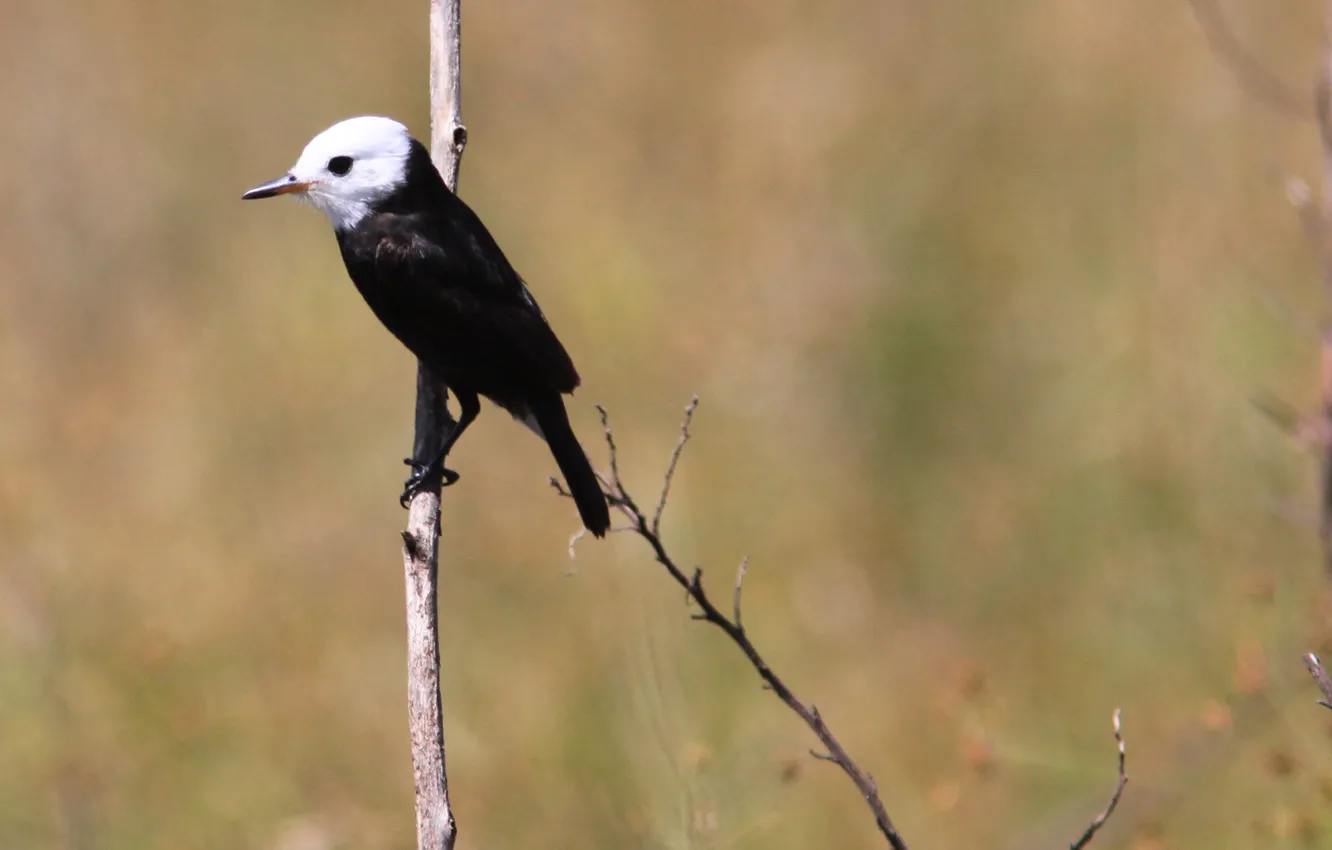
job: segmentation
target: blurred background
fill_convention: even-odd
[[[1332,613],[1315,539],[1314,464],[1250,406],[1257,393],[1314,403],[1319,266],[1283,185],[1320,167],[1315,127],[1245,95],[1182,0],[953,2],[890,0],[655,2],[464,2],[464,116],[471,132],[460,187],[525,276],[585,377],[570,412],[596,463],[604,462],[593,403],[610,407],[633,492],[653,499],[688,397],[703,397],[665,525],[670,549],[724,590],[747,553],[746,625],[772,662],[880,782],[887,807],[913,848],[1066,846],[1104,804],[1116,778],[1110,713],[1123,706],[1132,784],[1098,848],[1259,847],[1325,843],[1332,825],[1332,716],[1318,707],[1299,653],[1332,645]],[[242,190],[284,172],[314,133],[355,113],[389,113],[428,135],[426,2],[6,2],[0,13],[0,639],[0,848],[332,850],[413,847],[412,782],[406,727],[399,494],[410,437],[415,362],[375,321],[346,278],[326,221],[295,202],[240,203]],[[690,622],[679,590],[627,534],[565,550],[577,515],[546,486],[554,464],[526,431],[490,407],[453,459],[463,481],[445,494],[441,608],[449,768],[463,848],[875,848],[883,842],[846,777],[806,755],[814,740],[714,630]],[[1281,78],[1302,89],[1318,61],[1320,5],[1227,0],[1234,32]]]

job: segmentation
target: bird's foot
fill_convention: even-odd
[[[430,488],[437,482],[440,487],[446,487],[456,483],[460,476],[457,472],[443,466],[443,456],[427,464],[422,464],[411,458],[405,458],[403,462],[412,468],[412,474],[406,481],[400,499],[401,507],[407,508],[410,502],[417,494]]]

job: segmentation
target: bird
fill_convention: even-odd
[[[610,528],[609,508],[597,476],[570,425],[563,397],[578,388],[581,376],[523,280],[475,212],[447,186],[422,143],[411,136],[405,125],[389,117],[365,115],[340,121],[312,138],[287,174],[244,192],[245,201],[291,194],[316,208],[330,220],[348,276],[380,322],[445,384],[458,400],[459,416],[434,458],[407,458],[412,470],[401,498],[402,504],[434,482],[446,487],[458,481],[458,473],[445,467],[445,459],[480,411],[480,396],[490,400],[544,439],[566,481],[585,528],[599,538]]]

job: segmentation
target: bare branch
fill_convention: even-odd
[[[743,580],[743,564],[737,581],[734,599],[736,620],[728,619],[713,603],[704,586],[702,568],[695,568],[691,574],[682,569],[667,551],[657,531],[669,490],[669,476],[675,468],[688,436],[688,427],[698,403],[696,395],[687,408],[676,449],[672,454],[662,495],[651,521],[639,508],[620,477],[616,447],[605,408],[598,405],[610,455],[610,477],[606,482],[608,502],[629,520],[631,530],[648,543],[658,561],[702,611],[693,618],[710,623],[723,631],[742,652],[761,677],[763,684],[804,721],[828,752],[823,758],[836,764],[852,781],[874,815],[877,826],[894,850],[907,850],[907,846],[884,808],[874,779],[851,758],[816,709],[803,703],[769,666],[742,628],[739,617],[740,588]]]
[[[549,485],[554,489],[556,493],[562,497],[568,498],[572,498],[572,494],[565,488],[560,480],[554,476],[549,476],[548,481]]]
[[[651,529],[654,534],[659,534],[661,520],[668,498],[674,474],[681,454],[690,437],[688,428],[699,402],[698,396],[694,395],[690,403],[686,406],[680,429],[680,436],[676,443],[663,478],[663,487],[652,520]]]
[[[606,409],[598,405],[609,453],[610,476],[600,475],[609,504],[620,511],[630,524],[611,530],[632,532],[648,543],[657,561],[686,593],[686,600],[695,603],[701,611],[691,615],[691,619],[710,623],[722,631],[741,651],[760,677],[762,688],[773,693],[810,728],[823,746],[824,751],[810,750],[811,757],[837,765],[851,780],[873,814],[879,830],[893,850],[906,850],[907,846],[886,811],[874,779],[852,759],[825,721],[817,708],[802,701],[770,667],[748,636],[742,621],[742,592],[749,558],[744,558],[738,568],[732,599],[732,617],[728,619],[713,602],[704,585],[702,567],[695,567],[688,573],[669,554],[658,532],[660,518],[669,489],[669,478],[678,464],[698,400],[696,395],[686,409],[680,437],[665,473],[666,486],[650,521],[624,486],[619,469],[616,445]],[[1077,850],[1087,847],[1096,833],[1115,811],[1127,783],[1124,742],[1120,732],[1120,713],[1117,709],[1114,715],[1114,734],[1119,747],[1119,781],[1108,804],[1070,849]],[[551,487],[562,497],[572,498],[558,480],[550,478]]]
[[[439,689],[438,597],[438,556],[440,488],[438,483],[417,493],[410,502],[407,531],[402,532],[406,595],[409,723],[416,793],[416,819],[419,850],[452,850],[457,835],[448,793],[441,699]],[[451,190],[455,189],[460,161],[467,138],[460,111],[460,0],[430,0],[430,79],[432,159]],[[447,409],[447,389],[425,364],[418,364],[413,458],[429,457],[436,452],[454,423]]]
[[[608,483],[603,477],[603,483],[610,485],[611,489],[618,488],[620,477],[618,466],[618,455],[612,431],[609,424],[608,411],[601,405],[597,403],[596,408],[599,413],[603,428],[604,434],[608,447],[611,469],[611,478]]]
[[[1307,653],[1304,657],[1305,664],[1318,686],[1323,696],[1319,704],[1332,710],[1332,679],[1324,668],[1319,658],[1313,653]]]
[[[1094,819],[1079,839],[1070,845],[1070,850],[1082,850],[1087,847],[1100,829],[1114,813],[1120,801],[1123,792],[1128,782],[1126,771],[1126,745],[1121,733],[1121,709],[1116,708],[1112,718],[1114,738],[1117,744],[1118,756],[1118,782],[1105,808]]]
[[[1263,62],[1246,49],[1229,25],[1216,0],[1188,0],[1209,44],[1220,60],[1232,73],[1242,88],[1256,100],[1289,117],[1305,120],[1308,114],[1308,96],[1287,84],[1266,68]]]
[[[461,85],[460,0],[430,0],[431,157],[449,189],[455,192],[457,188],[461,160],[467,141],[467,131],[461,116]]]
[[[586,528],[581,528],[571,536],[568,543],[568,550],[570,561],[574,561],[576,556],[576,545],[586,534]]]

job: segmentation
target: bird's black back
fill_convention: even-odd
[[[443,183],[424,146],[413,139],[404,183],[358,224],[337,234],[344,262],[355,285],[383,324],[456,390],[483,394],[520,416],[532,392],[571,393],[580,381],[570,358],[520,278],[476,214]]]

